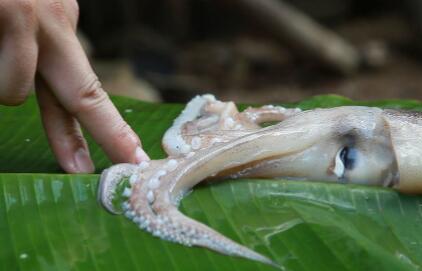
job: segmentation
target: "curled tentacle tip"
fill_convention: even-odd
[[[115,192],[118,185],[124,177],[129,177],[135,173],[136,173],[137,167],[136,165],[128,164],[119,164],[112,167],[103,171],[100,178],[99,187],[98,185],[97,201],[109,212],[113,214],[122,214],[122,211],[115,208],[112,201],[115,195]],[[127,190],[125,194],[128,194],[129,190]]]
[[[122,212],[116,209],[113,205],[112,201],[114,197],[115,189],[113,188],[117,185],[112,183],[113,180],[108,178],[110,169],[108,169],[103,171],[101,175],[101,177],[98,189],[97,197],[97,201],[109,212],[117,215],[122,213]]]

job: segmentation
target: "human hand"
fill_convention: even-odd
[[[94,171],[94,166],[90,156],[86,141],[83,136],[79,123],[89,132],[113,162],[123,162],[138,163],[149,158],[142,149],[140,139],[123,119],[104,91],[87,58],[77,38],[75,33],[79,12],[76,0],[0,0],[0,104],[11,105],[18,105],[24,102],[35,81],[35,88],[44,127],[52,150],[62,168],[69,173],[88,173]]]

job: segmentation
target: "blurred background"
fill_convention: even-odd
[[[358,100],[397,98],[422,99],[422,0],[317,0],[100,0],[79,0],[80,12],[79,35],[106,90],[114,94],[133,97],[149,101],[185,102],[195,95],[202,93],[213,93],[223,100],[252,103],[291,102],[300,100],[313,95],[334,93]]]

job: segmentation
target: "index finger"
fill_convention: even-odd
[[[137,163],[150,158],[142,151],[140,140],[136,134],[123,119],[103,89],[88,60],[71,26],[65,19],[54,22],[49,21],[49,16],[41,16],[41,26],[40,49],[38,69],[49,85],[57,98],[64,108],[77,118],[111,159],[114,162],[124,162]]]

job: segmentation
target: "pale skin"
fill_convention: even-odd
[[[101,86],[75,33],[79,14],[79,9],[76,0],[0,0],[0,104],[12,106],[19,105],[25,102],[29,92],[34,85],[44,128],[51,148],[60,165],[68,173],[92,173],[95,169],[89,153],[86,141],[82,133],[81,126],[86,129],[114,163],[139,163],[149,159],[141,147],[141,142],[138,136],[123,119]]]
[[[165,159],[153,160],[136,165],[130,164],[119,164],[103,171],[98,189],[98,199],[106,209],[115,214],[122,212],[140,228],[162,239],[190,246],[200,246],[225,254],[247,258],[282,268],[271,259],[233,241],[217,232],[179,212],[178,205],[182,199],[194,186],[203,181],[249,177],[258,178],[283,178],[293,180],[321,181],[390,187],[405,193],[422,193],[422,113],[360,106],[347,106],[303,111],[275,106],[264,106],[260,108],[248,108],[240,113],[233,102],[220,102],[211,95],[203,95],[194,98],[174,121],[172,126],[165,134],[162,141],[163,148],[168,155]],[[118,209],[113,199],[122,180],[128,180],[129,186],[125,187],[121,196],[126,199]],[[263,128],[260,124],[274,121],[280,123]]]

